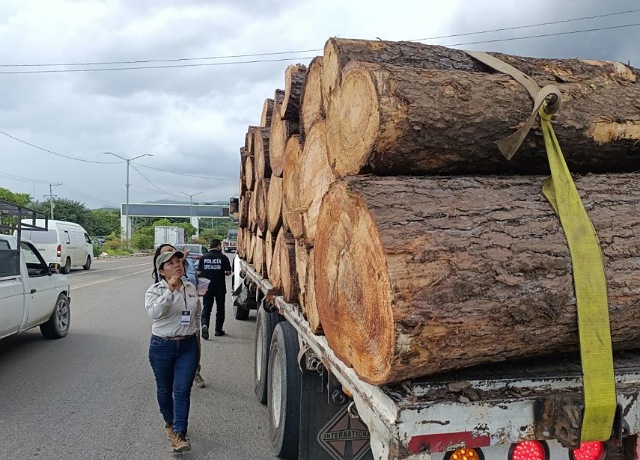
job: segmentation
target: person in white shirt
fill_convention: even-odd
[[[156,267],[155,266],[155,262],[161,253],[176,251],[176,248],[170,244],[165,243],[158,246],[155,252],[154,259],[154,268],[152,272],[152,278],[157,282],[161,281]],[[184,255],[183,260],[185,270],[185,274],[181,277],[188,280],[198,288],[198,280],[195,271],[195,267],[193,267],[193,262],[191,262],[192,266],[192,276],[189,276],[189,261],[187,256],[189,251],[182,251]],[[201,388],[205,388],[206,384],[201,375],[201,345],[199,331],[198,332],[198,341],[199,349],[198,364],[194,380],[194,384]]]
[[[165,422],[165,430],[174,452],[183,452],[191,449],[190,443],[186,438],[190,405],[191,388],[198,364],[199,352],[197,333],[199,329],[202,311],[196,288],[193,284],[182,278],[184,274],[183,253],[178,251],[160,253],[155,260],[155,268],[161,280],[148,288],[145,295],[145,307],[149,316],[153,321],[149,352],[149,359],[156,381],[158,405]]]

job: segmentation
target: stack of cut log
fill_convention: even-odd
[[[365,380],[378,385],[480,364],[578,349],[578,336],[570,254],[560,223],[540,191],[548,169],[541,130],[534,127],[511,162],[502,157],[494,142],[513,133],[531,112],[532,102],[525,88],[509,77],[491,70],[459,50],[408,42],[333,39],[326,43],[323,56],[314,58],[308,66],[290,66],[285,72],[285,89],[264,102],[260,126],[249,127],[242,152],[239,252],[287,301],[299,304],[315,333],[324,333],[333,351]],[[640,324],[635,313],[640,305],[640,206],[640,125],[640,73],[634,68],[615,62],[526,58],[491,53],[534,78],[541,87],[552,82],[562,90],[563,105],[552,121],[568,164],[584,202],[600,238],[605,265],[614,348],[640,347]]]

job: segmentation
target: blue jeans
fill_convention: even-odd
[[[157,391],[157,399],[161,413],[166,423],[173,423],[174,432],[181,432],[186,434],[188,426],[188,418],[190,406],[190,397],[191,389],[198,362],[199,347],[196,335],[182,340],[168,340],[164,338],[152,335],[149,350],[149,360],[155,376]]]

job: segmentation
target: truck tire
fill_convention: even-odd
[[[69,299],[65,294],[61,293],[57,298],[54,310],[48,321],[40,326],[41,334],[47,339],[57,339],[65,337],[68,332],[70,324],[70,310]]]
[[[71,269],[71,260],[68,256],[65,261],[65,263],[61,270],[62,273],[65,274],[69,274]]]
[[[269,358],[269,351],[273,333],[276,324],[282,320],[278,312],[267,312],[263,307],[257,309],[256,331],[254,343],[254,389],[257,400],[262,404],[267,404],[267,377]]]
[[[270,350],[270,363],[268,371],[268,395],[267,412],[270,440],[277,456],[281,458],[298,459],[301,391],[301,372],[298,365],[297,358],[299,351],[299,345],[297,332],[293,326],[287,322],[283,321],[278,324],[273,333]]]
[[[91,256],[88,255],[87,257],[86,264],[82,266],[84,270],[89,270],[91,266]]]

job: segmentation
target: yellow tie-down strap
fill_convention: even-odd
[[[584,413],[581,434],[581,441],[604,441],[611,437],[615,413],[617,404],[605,274],[603,260],[597,234],[580,198],[565,161],[550,121],[550,116],[545,113],[543,104],[539,112],[551,174],[543,186],[543,193],[554,209],[559,218],[568,242],[572,263],[577,308],[577,312],[583,379],[584,403]]]

